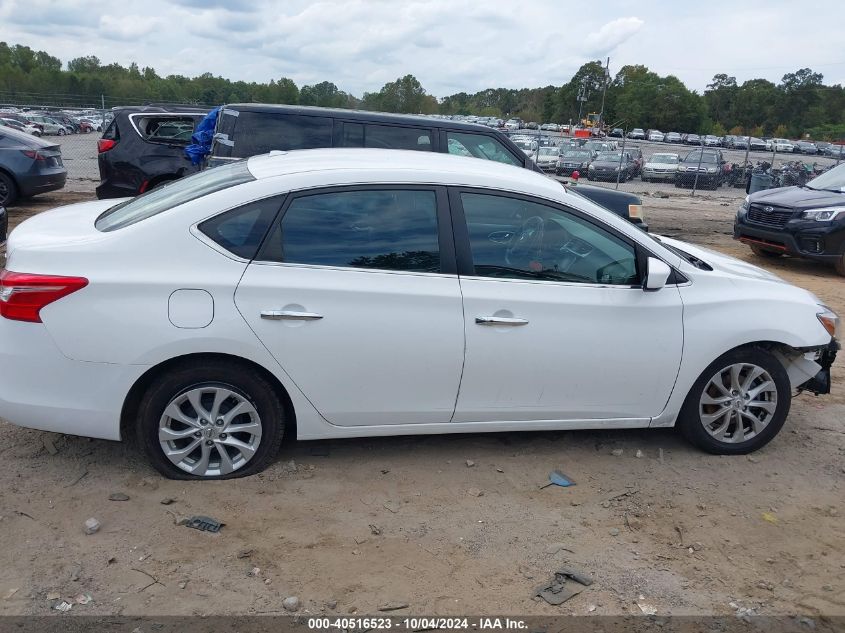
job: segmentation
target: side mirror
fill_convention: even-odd
[[[646,291],[657,291],[665,286],[672,269],[662,261],[656,258],[649,257],[647,261],[647,270],[645,283],[643,289]]]

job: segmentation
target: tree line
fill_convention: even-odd
[[[159,76],[153,68],[102,63],[96,56],[77,57],[64,64],[58,57],[28,47],[0,42],[0,103],[36,104],[46,106],[108,107],[151,102],[191,103],[209,105],[238,102],[262,102],[362,109],[404,113],[456,114],[521,118],[526,121],[576,123],[589,113],[599,113],[603,100],[605,123],[625,129],[636,127],[685,132],[785,136],[796,137],[807,134],[818,140],[845,139],[845,89],[840,85],[824,85],[823,75],[806,68],[785,74],[779,84],[763,79],[752,79],[739,84],[735,77],[717,73],[702,95],[690,90],[674,75],[661,76],[642,65],[626,65],[610,77],[600,61],[586,62],[565,85],[523,89],[491,88],[470,94],[463,92],[438,99],[427,93],[418,80],[410,74],[384,85],[380,90],[357,97],[341,90],[331,81],[299,86],[292,80],[284,77],[265,83],[233,81],[207,73],[194,77],[178,75]]]

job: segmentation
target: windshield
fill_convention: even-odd
[[[247,161],[243,160],[212,168],[153,189],[139,196],[110,208],[98,217],[95,223],[97,229],[104,232],[120,229],[136,223],[185,203],[221,190],[247,182],[255,180],[247,167]]]
[[[685,162],[698,162],[700,159],[702,163],[717,163],[718,161],[716,154],[696,152],[692,152],[685,158]]]
[[[678,163],[678,156],[670,154],[657,154],[652,156],[649,162],[654,163]]]
[[[549,147],[540,148],[539,153],[540,156],[555,156],[559,153],[557,148]]]
[[[582,160],[590,158],[590,152],[586,151],[567,151],[563,153],[563,158],[569,158]]]
[[[806,187],[812,189],[830,191],[840,193],[845,192],[845,164],[842,164],[814,178]]]
[[[614,161],[619,162],[621,159],[621,152],[602,152],[597,156],[596,161]]]

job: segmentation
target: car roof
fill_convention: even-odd
[[[361,120],[370,122],[392,124],[423,125],[435,128],[441,128],[496,131],[488,126],[452,120],[416,115],[399,114],[336,108],[328,108],[312,106],[251,103],[234,103],[223,106],[223,110],[235,110],[241,112],[253,112],[277,114],[283,113],[306,116],[324,116],[349,120]]]
[[[353,172],[373,172],[372,181],[400,181],[404,178],[411,182],[491,187],[536,194],[559,200],[566,199],[566,190],[558,182],[532,170],[487,160],[441,153],[409,150],[390,150],[370,148],[330,148],[288,151],[276,151],[248,158],[248,168],[256,179],[269,178],[314,172],[340,171]]]

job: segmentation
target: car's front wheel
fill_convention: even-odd
[[[790,410],[791,398],[789,378],[783,365],[767,350],[755,347],[745,347],[726,353],[706,368],[689,392],[678,419],[678,428],[688,440],[705,451],[716,454],[745,454],[761,448],[775,437],[782,427]]]
[[[225,479],[251,475],[263,470],[277,454],[282,438],[285,418],[283,407],[273,387],[262,374],[253,368],[229,361],[216,360],[198,365],[188,364],[177,366],[154,380],[141,400],[137,417],[137,434],[139,443],[156,469],[167,477],[178,479]]]

